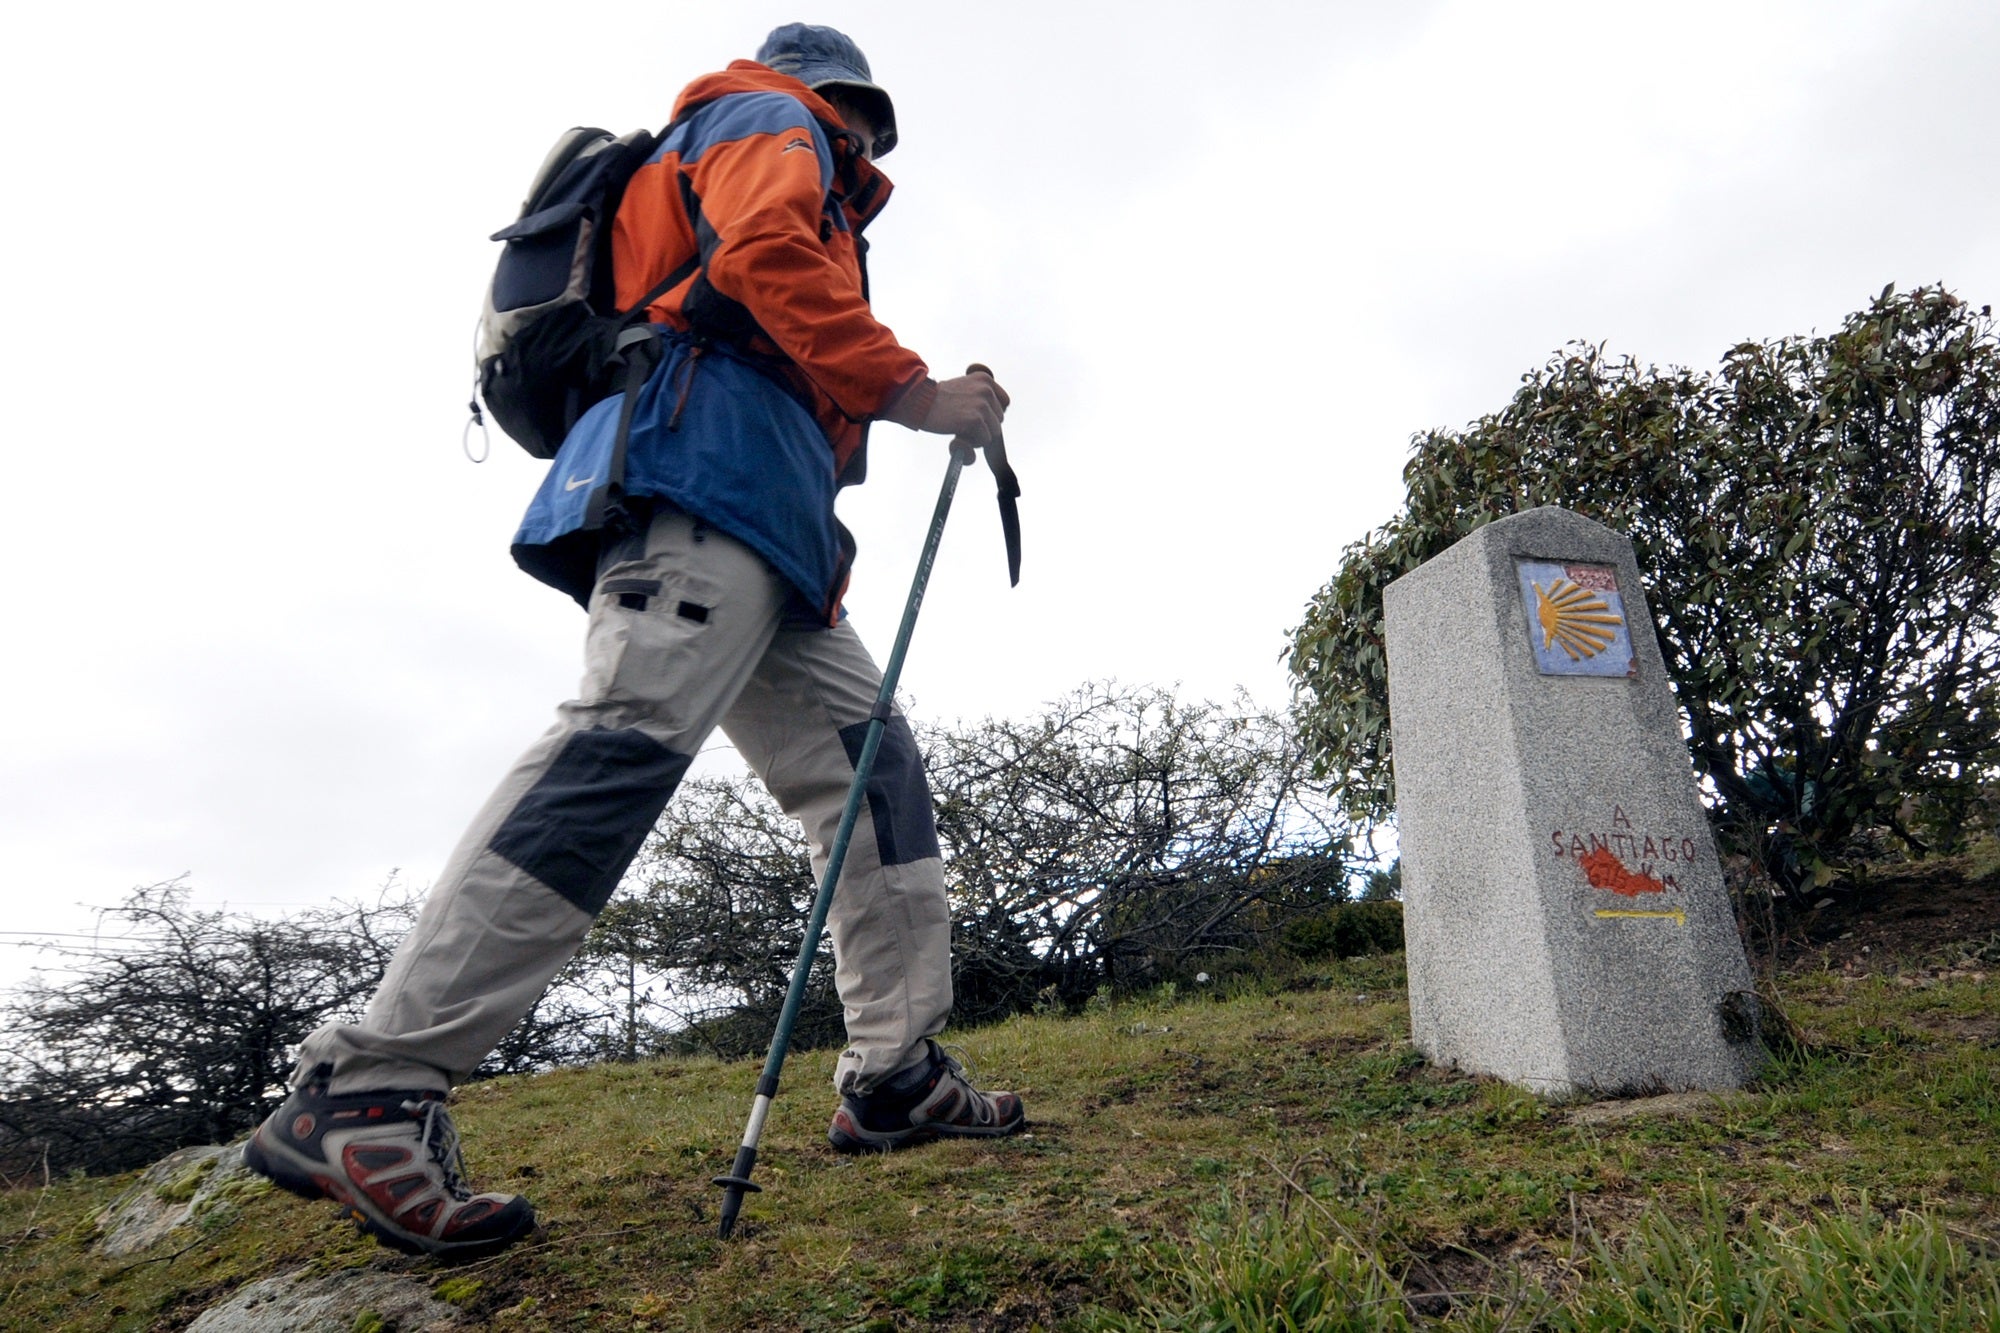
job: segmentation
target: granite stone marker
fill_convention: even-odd
[[[1630,542],[1609,527],[1548,506],[1490,523],[1387,588],[1384,599],[1412,1025],[1416,1044],[1431,1060],[1559,1096],[1737,1088],[1762,1062],[1752,982],[1695,782]]]

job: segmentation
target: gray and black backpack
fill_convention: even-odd
[[[653,357],[652,339],[645,326],[645,307],[685,279],[697,265],[693,260],[666,278],[630,310],[617,307],[611,257],[611,221],[633,174],[649,159],[666,132],[635,131],[619,137],[599,128],[577,127],[563,134],[537,171],[517,220],[491,236],[504,245],[485,301],[476,344],[476,392],[469,405],[474,423],[483,425],[481,401],[503,431],[536,458],[553,458],[579,416],[610,393],[642,383]]]

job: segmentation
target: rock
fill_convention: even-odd
[[[242,1287],[228,1302],[208,1309],[188,1326],[187,1333],[322,1333],[363,1328],[401,1333],[454,1330],[468,1327],[455,1308],[435,1297],[423,1280],[367,1269],[354,1269],[313,1278],[303,1269]]]
[[[226,1146],[199,1146],[178,1150],[146,1169],[136,1184],[106,1209],[99,1221],[99,1247],[106,1256],[117,1257],[136,1253],[166,1239],[169,1233],[199,1220],[227,1201],[232,1194],[266,1186],[243,1166],[241,1142]]]

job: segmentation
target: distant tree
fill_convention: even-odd
[[[1364,901],[1374,902],[1400,900],[1402,887],[1401,876],[1401,861],[1398,857],[1387,870],[1375,870],[1367,875],[1361,896]]]
[[[1782,888],[1827,884],[1840,875],[1865,830],[1885,827],[1916,851],[1954,846],[2000,753],[2000,641],[1995,632],[2000,600],[2000,349],[1990,315],[1935,287],[1898,295],[1891,287],[1831,335],[1738,344],[1715,373],[1656,369],[1576,343],[1527,376],[1510,404],[1461,431],[1431,431],[1414,438],[1404,511],[1349,549],[1294,631],[1290,659],[1304,737],[1353,816],[1377,819],[1393,811],[1382,589],[1486,522],[1541,504],[1561,504],[1632,537],[1692,753],[1725,843],[1755,856]]]
[[[227,1141],[253,1127],[282,1092],[299,1040],[323,1022],[358,1017],[420,907],[417,898],[392,884],[372,903],[340,903],[271,920],[231,910],[196,908],[188,885],[173,881],[135,889],[121,905],[100,911],[98,937],[53,977],[39,974],[0,1003],[0,1170],[10,1175],[45,1158],[54,1170],[116,1171],[144,1165],[181,1146]],[[577,990],[556,988],[481,1067],[480,1075],[545,1068],[597,1054],[601,1014],[580,1006]]]
[[[644,972],[644,1018],[634,1008],[635,1055],[658,1049],[702,1049],[730,1057],[753,1053],[766,1047],[786,994],[817,886],[803,833],[753,777],[699,779],[685,783],[643,851],[622,895],[585,942],[586,955],[601,949],[607,932],[617,940],[617,953],[631,962],[635,986]],[[831,950],[821,950],[793,1038],[801,1048],[843,1040],[841,1009],[833,988]]]
[[[1362,900],[1331,906],[1311,916],[1302,916],[1287,925],[1282,936],[1283,950],[1301,959],[1344,958],[1403,950],[1405,943],[1401,902],[1379,898]]]
[[[1036,997],[1077,1003],[1105,984],[1126,988],[1194,973],[1203,962],[1248,953],[1273,938],[1289,919],[1346,897],[1350,840],[1344,819],[1310,778],[1308,756],[1285,718],[1238,700],[1234,706],[1184,702],[1166,689],[1126,687],[1107,682],[1084,685],[1025,721],[997,720],[927,731],[924,738],[953,903],[961,1007],[975,1017],[1026,1008]]]
[[[395,901],[341,920],[274,922],[192,907],[190,889],[178,881],[136,889],[121,906],[101,911],[98,947],[78,959],[69,981],[31,980],[6,1007],[7,1046],[0,1053],[0,1151],[12,1160],[45,1151],[60,1169],[117,1170],[143,1164],[187,1143],[223,1142],[249,1127],[284,1082],[291,1048],[322,1016],[356,1012],[408,921],[408,904]]]
[[[1085,685],[1026,721],[995,720],[921,729],[952,906],[955,1021],[974,1024],[1053,1002],[1079,1003],[1102,985],[1132,986],[1193,972],[1200,961],[1254,949],[1296,916],[1344,897],[1348,872],[1344,823],[1307,779],[1308,760],[1282,717],[1250,708],[1182,703],[1166,690]],[[783,1000],[816,887],[806,842],[754,779],[702,779],[686,785],[642,856],[641,869],[618,906],[621,945],[645,972],[649,1002],[663,1018],[651,1041],[736,1055],[763,1049]],[[829,955],[822,951],[795,1040],[803,1046],[844,1040]]]

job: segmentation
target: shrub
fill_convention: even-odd
[[[1400,951],[1404,946],[1402,903],[1378,900],[1342,904],[1289,923],[1282,932],[1282,948],[1300,960],[1337,959]]]
[[[1828,883],[1850,866],[1861,834],[1882,825],[1915,850],[1955,847],[2000,752],[2000,350],[1990,315],[1937,288],[1898,294],[1890,288],[1831,335],[1739,344],[1714,373],[1656,369],[1577,343],[1527,375],[1510,403],[1461,431],[1433,430],[1415,438],[1403,511],[1346,552],[1294,631],[1290,659],[1303,737],[1354,819],[1384,818],[1394,809],[1381,598],[1384,587],[1489,521],[1544,504],[1564,505],[1632,537],[1696,768],[1726,846],[1752,855],[1781,887]]]

